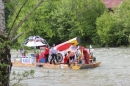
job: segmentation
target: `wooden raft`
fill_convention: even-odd
[[[29,64],[24,64],[19,61],[15,61],[17,62],[12,62],[13,67],[14,66],[23,67],[37,67],[50,68],[55,68],[68,69],[69,68],[68,65],[60,64],[55,64],[57,65],[47,63],[43,63]]]
[[[47,63],[43,63],[29,64],[24,64],[20,62],[12,62],[13,66],[17,66],[21,67],[19,66],[24,67],[37,67],[50,68],[55,68],[59,69],[57,68],[64,69],[81,69],[94,68],[100,66],[101,62],[98,62],[90,64],[78,65],[73,65],[72,63],[71,67],[67,67],[69,66],[65,64],[55,64],[57,65]]]

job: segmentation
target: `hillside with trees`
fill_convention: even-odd
[[[18,44],[22,44],[23,40],[30,36],[34,35],[38,35],[47,40],[51,46],[54,43],[58,44],[65,41],[78,36],[79,37],[81,38],[83,46],[84,45],[90,45],[88,44],[103,46],[112,46],[112,47],[125,45],[126,46],[130,43],[129,40],[130,39],[129,34],[130,33],[129,26],[129,14],[128,16],[129,10],[129,5],[125,5],[130,3],[128,2],[130,1],[126,1],[120,4],[120,6],[116,8],[113,8],[114,12],[108,12],[108,10],[104,4],[101,0],[91,1],[93,0],[82,0],[82,2],[78,0],[53,0],[55,1],[48,0],[41,4],[41,6],[36,10],[34,12],[23,24],[19,29],[16,34],[20,34],[21,32],[25,33],[17,40]],[[12,21],[16,16],[24,0],[16,1],[18,0],[9,0],[11,1],[7,3],[6,10],[8,11],[6,14],[6,28],[11,27]],[[28,0],[28,1],[24,7],[22,8],[20,13],[16,21],[15,20],[14,28],[20,21],[29,11],[38,1],[39,0]]]

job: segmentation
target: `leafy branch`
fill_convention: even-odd
[[[18,29],[25,21],[26,20],[28,19],[31,14],[35,11],[44,0],[40,0],[36,6],[23,18],[19,23],[12,31],[12,32],[9,37],[10,37],[11,42],[12,40],[14,35]],[[15,37],[15,39],[16,39],[16,38]],[[13,41],[14,41],[14,40],[13,39]]]

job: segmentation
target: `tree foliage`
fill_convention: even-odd
[[[110,12],[108,13],[109,12],[104,12],[104,14],[99,18],[98,18],[96,23],[97,25],[97,32],[101,39],[101,41],[102,45],[113,46],[127,45],[129,44],[130,28],[129,30],[130,25],[129,27],[130,21],[129,23],[130,16],[129,14],[130,10],[129,12],[130,5],[129,7],[130,1],[128,0],[127,2],[127,0],[124,2],[122,2],[120,6],[116,8],[113,9],[114,13]]]
[[[106,9],[104,4],[100,2],[100,0],[93,1],[89,0],[81,0],[83,1],[75,0],[61,0],[55,5],[54,5],[53,9],[48,14],[49,17],[46,17],[47,22],[50,27],[49,29],[53,30],[53,31],[55,34],[52,39],[58,39],[55,41],[61,41],[67,40],[76,36],[79,36],[83,41],[88,43],[89,42],[94,43],[95,40],[91,39],[97,36],[95,34],[96,30],[96,26],[95,24],[96,18],[100,16]],[[52,4],[51,6],[53,6]]]
[[[24,39],[31,35],[38,35],[46,39],[49,43],[50,44],[54,43],[58,44],[69,39],[77,36],[81,38],[83,44],[89,44],[89,43],[93,44],[97,44],[111,46],[115,46],[126,45],[130,42],[128,41],[129,37],[129,10],[129,1],[126,1],[122,3],[121,4],[118,8],[114,8],[114,13],[108,11],[103,3],[99,0],[91,1],[93,0],[81,0],[83,1],[75,0],[49,0],[42,3],[42,4],[23,24],[19,29],[17,32],[19,34],[24,31],[24,35],[22,35],[18,41],[19,44],[23,42]],[[10,10],[10,13],[8,17],[7,25],[9,28],[12,23],[11,21],[16,17],[16,14],[25,0],[20,0],[22,1],[17,2],[17,0],[13,0],[10,4],[12,5],[8,6],[13,8],[8,10]],[[19,16],[16,21],[14,26],[18,24],[20,21],[29,11],[35,4],[39,0],[32,1],[28,0],[30,1],[23,7]],[[16,1],[15,4],[14,3],[13,5],[14,1]]]
[[[99,0],[94,1],[90,0],[81,0],[83,1],[75,0],[49,0],[42,3],[42,4],[35,12],[35,14],[32,14],[29,19],[24,22],[24,23],[20,28],[17,33],[24,32],[24,36],[23,34],[18,41],[20,43],[26,38],[31,35],[39,35],[44,38],[49,42],[49,44],[55,43],[57,44],[67,40],[74,37],[79,36],[83,41],[84,42],[91,43],[95,43],[97,42],[99,38],[97,34],[96,33],[96,26],[95,21],[96,23],[96,18],[100,16],[106,9],[105,5]],[[27,14],[29,10],[33,7],[38,0],[34,0],[36,1],[31,1],[27,2],[27,3],[21,11],[18,18],[16,22],[16,24],[23,18],[25,14]],[[15,12],[13,16],[10,16],[10,18],[8,21],[8,23],[11,23],[11,20],[16,16]],[[18,5],[17,8],[16,10],[15,8],[16,13],[19,9],[19,7],[22,5]],[[19,0],[19,4],[21,3]],[[51,40],[54,39],[56,40]],[[9,25],[11,24],[7,24]],[[26,28],[26,32],[25,30]]]

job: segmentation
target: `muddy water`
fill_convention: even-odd
[[[108,48],[110,49],[104,48],[98,48],[94,50],[94,56],[96,56],[97,60],[102,62],[100,66],[101,67],[99,67],[92,69],[77,70],[65,69],[52,69],[36,68],[18,67],[13,67],[12,71],[13,70],[19,71],[30,70],[35,70],[34,78],[26,79],[21,82],[23,84],[27,86],[130,86],[130,52],[130,48]],[[13,51],[12,54],[14,54]]]

